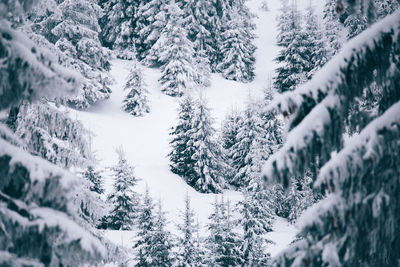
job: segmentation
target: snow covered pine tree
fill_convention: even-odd
[[[188,194],[185,199],[185,210],[182,212],[181,217],[183,220],[182,224],[179,224],[178,227],[180,234],[177,241],[177,248],[178,250],[176,260],[176,266],[180,267],[193,266],[202,266],[205,259],[201,259],[202,253],[202,247],[198,246],[199,242],[198,238],[195,234],[199,232],[199,227],[198,223],[195,223],[195,215],[190,205],[190,198]]]
[[[143,77],[143,73],[139,66],[135,64],[128,77],[128,79],[124,89],[129,91],[128,95],[125,98],[123,107],[125,111],[135,116],[142,116],[146,113],[149,113],[150,111],[147,95],[149,93],[146,88],[146,84],[144,82]]]
[[[195,106],[194,116],[192,120],[190,130],[187,132],[189,140],[186,148],[191,156],[193,163],[190,167],[189,174],[191,176],[186,177],[188,184],[192,186],[197,190],[201,192],[207,193],[211,192],[216,193],[221,191],[225,186],[224,174],[226,173],[227,167],[222,159],[222,148],[215,138],[215,130],[213,127],[213,121],[209,110],[205,103],[204,99],[200,99]]]
[[[281,149],[271,157],[265,167],[265,179],[281,182],[284,186],[288,186],[290,178],[296,175],[303,175],[305,170],[317,162],[314,186],[325,190],[327,197],[309,209],[300,220],[300,228],[305,238],[292,245],[274,261],[276,266],[397,266],[400,259],[400,241],[398,237],[400,216],[400,160],[400,75],[400,10],[397,11],[376,23],[344,45],[342,50],[314,75],[312,80],[292,92],[287,92],[275,100],[270,107],[291,118],[287,141]],[[371,122],[365,126],[347,120],[350,105],[365,94],[373,83],[380,91],[375,101],[377,107],[375,113],[371,113]],[[352,122],[360,126],[358,132],[344,143],[343,136]],[[367,6],[371,1],[356,1],[346,0],[345,2],[354,13],[358,10],[350,7]]]
[[[124,230],[128,230],[132,228],[134,219],[137,215],[138,209],[138,197],[132,188],[137,184],[138,180],[134,173],[134,169],[127,161],[126,157],[122,148],[117,149],[118,159],[118,163],[113,167],[111,169],[114,175],[114,179],[113,190],[108,197],[108,201],[113,205],[110,215],[106,215],[108,227],[117,230],[121,229]]]
[[[80,181],[71,174],[42,159],[32,156],[22,149],[15,146],[17,139],[10,130],[6,131],[6,125],[0,124],[3,133],[7,131],[7,136],[0,138],[0,266],[18,266],[27,265],[34,266],[77,265],[76,258],[81,263],[95,264],[106,255],[106,250],[100,241],[76,222],[78,215],[69,202],[75,187]],[[9,22],[5,19],[19,19],[30,7],[31,1],[3,1],[0,11],[0,56],[3,63],[0,69],[0,107],[2,111],[6,110],[12,105],[18,105],[24,100],[31,102],[36,102],[44,97],[51,99],[77,93],[78,84],[76,75],[60,67],[46,50],[37,48],[25,35],[11,28]]]

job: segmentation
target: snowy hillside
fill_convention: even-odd
[[[138,192],[143,193],[146,185],[150,188],[151,195],[156,199],[162,199],[163,208],[168,212],[169,225],[171,232],[176,232],[175,224],[179,222],[179,214],[183,207],[184,199],[187,193],[191,198],[191,204],[198,217],[203,231],[212,207],[211,203],[215,200],[216,195],[199,193],[183,181],[179,176],[172,173],[169,169],[169,160],[167,156],[170,150],[168,130],[176,124],[178,103],[176,99],[161,93],[158,80],[161,75],[159,69],[149,68],[144,68],[145,81],[150,92],[150,98],[151,112],[143,117],[134,117],[122,111],[122,102],[127,92],[122,90],[133,62],[127,60],[113,60],[111,74],[115,80],[110,99],[99,104],[85,111],[72,111],[83,124],[95,134],[92,140],[92,147],[101,166],[106,168],[115,164],[117,160],[116,148],[122,146],[126,153],[128,159],[135,167],[136,174],[141,180],[138,187]],[[263,1],[257,0],[248,1],[248,6],[255,15],[256,33],[257,37],[256,42],[256,76],[253,82],[245,84],[227,80],[223,78],[218,74],[212,74],[211,85],[201,93],[207,100],[217,127],[228,112],[233,108],[242,109],[249,97],[253,98],[260,97],[272,76],[276,65],[273,60],[279,51],[275,43],[276,32],[276,19],[280,6],[280,0],[268,1],[269,12],[261,9]],[[275,225],[275,232],[270,233],[270,237],[277,245],[270,245],[270,252],[274,255],[282,249],[291,241],[295,234],[295,228],[279,217]],[[242,198],[239,192],[226,191],[223,196],[234,203]],[[107,236],[118,243],[131,246],[131,242],[121,241],[121,233],[112,233]],[[112,180],[106,177],[106,191],[111,190]]]

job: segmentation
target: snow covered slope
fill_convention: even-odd
[[[150,193],[156,200],[161,198],[164,208],[168,215],[170,231],[176,232],[175,224],[179,222],[179,210],[183,209],[184,199],[187,193],[191,198],[191,204],[199,218],[200,223],[204,227],[207,222],[207,218],[211,211],[211,204],[217,195],[198,193],[184,182],[180,177],[170,172],[167,154],[170,150],[169,143],[169,129],[176,124],[177,110],[178,104],[176,99],[161,93],[158,78],[162,75],[158,69],[144,68],[145,80],[151,93],[150,97],[151,113],[138,118],[123,112],[121,108],[123,99],[126,93],[123,89],[132,61],[114,60],[112,66],[111,73],[116,82],[112,88],[113,92],[110,99],[86,111],[76,112],[77,118],[81,120],[87,128],[96,134],[92,139],[92,147],[102,167],[110,167],[117,162],[116,148],[122,146],[126,153],[128,160],[134,165],[137,176],[141,179],[136,191],[143,192],[146,185],[150,188]],[[216,121],[216,127],[219,127],[221,121],[232,107],[241,109],[249,97],[261,96],[263,91],[276,66],[273,60],[278,53],[278,49],[275,44],[276,28],[276,16],[280,7],[280,0],[268,0],[268,6],[271,11],[265,12],[261,7],[263,0],[250,0],[248,4],[252,12],[256,14],[255,22],[257,26],[256,33],[257,37],[256,42],[258,49],[256,53],[256,77],[252,83],[244,84],[225,80],[219,75],[213,74],[211,87],[207,88],[203,94],[208,100],[208,104]],[[268,236],[277,243],[276,247],[271,245],[271,252],[274,256],[291,241],[296,231],[282,219],[278,218],[275,227],[275,232]],[[129,246],[133,245],[128,237],[122,238],[121,232],[110,232],[110,240]],[[225,198],[235,202],[242,198],[238,192],[224,191]],[[110,189],[113,182],[110,178],[106,176],[106,194]]]

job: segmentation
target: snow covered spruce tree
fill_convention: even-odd
[[[229,201],[225,202],[223,198],[219,202],[217,197],[213,205],[214,209],[212,213],[209,217],[209,222],[208,227],[209,235],[206,241],[209,253],[207,255],[207,266],[240,266],[242,262],[240,247],[241,247],[241,238],[234,230]]]
[[[202,255],[202,245],[199,241],[196,235],[199,231],[199,227],[198,223],[195,223],[195,215],[190,205],[190,199],[189,195],[186,195],[185,202],[185,210],[182,212],[181,217],[183,219],[182,223],[178,225],[178,229],[180,233],[177,242],[177,247],[178,251],[176,257],[176,266],[180,267],[195,266],[204,266],[203,263],[205,259],[201,259]]]
[[[92,166],[88,166],[86,170],[82,173],[83,177],[88,180],[91,184],[90,186],[90,190],[97,193],[98,194],[103,194],[105,190],[104,187],[104,179],[102,176],[101,172],[97,170]]]
[[[242,266],[268,266],[270,256],[266,251],[266,247],[269,241],[263,236],[268,232],[272,231],[272,227],[273,217],[271,209],[268,205],[267,200],[262,192],[263,189],[261,183],[261,179],[258,179],[258,186],[251,188],[253,189],[244,191],[244,199],[238,203],[238,206],[241,217],[239,221],[243,229],[243,242],[241,246],[242,259],[243,263]]]
[[[272,103],[272,107],[290,118],[287,141],[281,149],[271,157],[265,167],[265,179],[278,181],[287,187],[291,177],[304,174],[308,167],[316,172],[314,186],[323,189],[328,196],[312,207],[299,221],[304,238],[291,246],[275,260],[275,266],[319,266],[323,265],[338,266],[396,266],[399,261],[400,241],[397,237],[399,227],[400,189],[399,174],[400,130],[400,72],[398,56],[400,52],[400,12],[399,10],[370,27],[347,43],[337,55],[315,74],[313,80],[292,92],[285,93]],[[349,107],[368,90],[373,82],[381,92],[375,100],[376,112],[370,114],[372,122],[362,127],[344,143],[343,136],[351,123],[361,126],[358,122],[350,122],[346,119],[349,113]],[[345,0],[348,5],[369,3],[367,1],[355,1]],[[318,168],[311,168],[316,162]]]
[[[101,9],[95,0],[89,0],[79,1],[71,0],[57,1],[49,0],[46,5],[47,9],[37,7],[29,13],[29,22],[30,27],[34,32],[43,36],[49,42],[55,46],[57,51],[61,51],[62,56],[60,58],[62,65],[75,70],[82,74],[82,84],[78,96],[67,99],[69,104],[78,108],[86,108],[97,102],[108,98],[111,92],[109,86],[112,82],[107,72],[109,69],[109,54],[101,45],[99,38],[100,26],[99,28],[98,19],[101,15]]]
[[[165,229],[167,222],[165,215],[165,213],[162,209],[161,199],[159,200],[155,216],[155,220],[154,229],[151,248],[152,248],[152,257],[151,266],[169,267],[173,265],[174,261],[172,257],[171,250],[173,246],[171,237],[171,233]]]
[[[310,207],[314,204],[315,200],[313,192],[310,186],[311,180],[309,176],[305,175],[301,177],[299,176],[291,178],[289,191],[285,200],[286,204],[289,208],[287,216],[289,222],[294,223],[306,209]]]
[[[178,6],[173,2],[167,5],[168,15],[168,22],[163,31],[161,36],[153,47],[159,54],[158,59],[163,62],[162,71],[162,75],[159,80],[162,85],[162,91],[167,95],[180,97],[188,90],[192,89],[196,75],[195,71],[192,66],[195,66],[193,59],[194,55],[193,43],[188,39],[186,30],[183,27],[182,12]]]
[[[301,28],[301,16],[295,3],[290,6],[284,6],[282,17],[280,20],[281,25],[279,29],[288,31],[278,36],[278,45],[282,45],[282,48],[276,60],[281,65],[276,69],[277,75],[274,81],[274,87],[279,92],[283,92],[295,89],[297,85],[307,81],[307,72],[311,67],[306,54],[304,52],[306,49],[305,35]]]
[[[172,150],[169,155],[171,163],[170,166],[172,171],[185,179],[188,184],[192,186],[197,190],[201,192],[219,192],[224,186],[223,174],[228,169],[222,161],[223,154],[222,149],[219,144],[214,138],[215,131],[212,125],[209,109],[205,106],[204,101],[194,101],[187,95],[183,100],[180,105],[178,125],[170,133],[173,137],[171,141]]]
[[[131,70],[126,83],[124,90],[129,90],[128,94],[125,98],[123,107],[126,112],[131,114],[134,116],[142,116],[146,113],[149,113],[150,111],[147,95],[149,93],[145,87],[147,87],[143,79],[143,73],[139,66],[136,64]]]
[[[152,65],[158,62],[158,58],[157,49],[153,47],[159,38],[160,40],[160,35],[164,30],[167,24],[167,19],[170,20],[168,12],[168,1],[164,0],[150,0],[148,1],[144,1],[139,7],[137,14],[136,39],[136,45],[137,55],[139,60],[143,60],[147,64]]]
[[[192,158],[194,151],[189,149],[189,131],[192,127],[192,120],[194,116],[195,101],[189,96],[191,95],[187,95],[182,99],[178,112],[178,125],[172,128],[170,134],[172,137],[170,144],[172,148],[171,152],[167,155],[170,157],[170,165],[171,171],[183,177],[191,177],[193,168],[194,162]]]
[[[326,46],[327,52],[327,58],[328,60],[334,56],[340,49],[345,40],[345,32],[343,24],[339,21],[339,15],[336,11],[336,0],[326,0],[323,11],[323,20],[325,31],[325,38],[328,45]]]
[[[66,114],[51,105],[46,101],[42,101],[36,104],[32,104],[25,102],[18,107],[18,114],[15,123],[15,134],[22,139],[24,145],[32,154],[39,155],[50,162],[62,167],[66,168],[77,167],[82,167],[89,163],[93,160],[89,145],[89,137],[90,133],[84,128],[81,122],[73,120]]]
[[[148,187],[147,187],[141,203],[138,217],[138,237],[133,247],[135,251],[137,263],[136,266],[151,266],[152,260],[152,235],[154,231],[154,226],[155,220],[153,212],[154,212],[154,206],[153,201],[150,195]]]
[[[185,0],[181,1],[176,1],[182,10],[183,12],[183,26],[187,31],[189,40],[193,42],[196,53],[196,57],[199,61],[205,61],[202,63],[208,63],[207,70],[209,70],[211,66],[211,62],[217,55],[216,42],[214,41],[213,34],[215,34],[215,22],[217,15],[216,9],[213,1],[200,1]],[[201,62],[198,63],[199,66]]]
[[[306,49],[303,52],[306,56],[309,63],[308,68],[304,70],[308,79],[310,79],[315,72],[327,62],[327,50],[326,48],[327,44],[324,38],[324,32],[321,25],[318,17],[315,12],[314,8],[310,2],[306,9],[304,17],[304,26],[303,30],[304,32],[304,45]]]
[[[200,99],[195,106],[196,110],[195,110],[190,129],[187,134],[189,139],[185,150],[187,150],[189,155],[191,154],[191,160],[194,162],[189,171],[189,176],[186,177],[187,183],[197,190],[201,192],[207,193],[211,192],[216,193],[221,191],[225,186],[224,176],[227,170],[227,167],[223,161],[222,148],[215,138],[215,130],[213,126],[213,120],[211,116],[210,111],[206,105],[204,99]]]
[[[284,138],[283,133],[283,124],[280,119],[278,119],[276,112],[265,111],[265,107],[269,105],[272,100],[274,96],[274,92],[269,90],[265,92],[264,100],[260,101],[258,104],[258,111],[260,118],[262,122],[261,128],[263,129],[262,133],[264,134],[263,138],[266,143],[263,147],[264,148],[263,153],[260,157],[264,160],[266,160],[281,147]]]
[[[253,80],[254,76],[254,67],[255,59],[254,57],[255,47],[252,42],[254,38],[252,31],[253,26],[250,21],[252,19],[243,15],[249,15],[249,12],[245,12],[247,7],[241,1],[237,1],[229,11],[229,18],[225,27],[221,35],[221,44],[219,49],[221,60],[219,63],[217,68],[226,79],[242,82],[249,82]]]
[[[106,250],[100,241],[78,223],[79,220],[75,208],[69,203],[79,181],[75,176],[38,157],[31,156],[28,152],[16,146],[18,138],[1,122],[0,127],[5,134],[0,139],[0,265],[7,266],[31,265],[36,266],[76,265],[79,258],[79,264],[95,264],[106,255]],[[23,101],[34,103],[43,98],[52,99],[77,93],[77,75],[61,67],[56,60],[47,50],[39,48],[23,34],[11,28],[7,19],[20,20],[31,6],[32,2],[3,1],[0,11],[0,45],[2,64],[0,71],[0,112],[7,112],[11,106],[18,106]]]
[[[229,150],[228,155],[232,162],[232,166],[234,175],[229,183],[239,188],[244,188],[249,185],[251,178],[254,173],[261,173],[261,168],[263,152],[266,152],[267,141],[265,138],[267,134],[264,128],[262,128],[263,124],[254,104],[249,101],[245,110],[240,118],[239,127],[235,142]]]
[[[109,215],[106,216],[108,227],[109,228],[117,230],[128,230],[132,228],[134,219],[137,215],[138,209],[138,195],[133,191],[133,187],[137,184],[138,180],[134,173],[134,169],[128,162],[122,148],[117,149],[118,159],[118,163],[111,168],[114,177],[113,189],[107,199],[112,205],[112,209]]]
[[[165,216],[160,203],[158,204],[158,208],[154,216],[154,205],[149,193],[149,189],[147,187],[143,199],[143,201],[140,206],[140,210],[138,220],[138,225],[139,231],[137,240],[134,245],[134,249],[136,253],[137,262],[136,266],[172,266],[173,261],[171,257],[171,250],[172,246],[170,234],[165,228],[166,222]]]
[[[135,45],[134,32],[136,28],[137,15],[139,4],[144,1],[130,0],[110,0],[112,1],[104,0],[100,0],[100,5],[104,11],[103,15],[99,18],[99,24],[101,28],[100,39],[105,46],[116,51],[119,57],[131,59],[136,56],[134,52],[135,50]]]

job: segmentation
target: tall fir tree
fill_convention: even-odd
[[[242,264],[241,250],[240,252],[241,241],[240,236],[235,232],[234,225],[232,218],[230,205],[229,201],[226,203],[222,197],[220,203],[216,197],[214,205],[214,209],[212,213],[209,217],[209,226],[208,224],[209,235],[207,239],[207,243],[209,251],[208,258],[208,266],[222,266],[226,267],[231,266],[238,266]]]
[[[350,14],[346,19],[344,22],[344,26],[348,29],[347,39],[350,39],[356,36],[366,29],[368,25],[367,24],[367,18],[361,13],[358,13],[354,14]]]
[[[183,267],[187,267],[191,266],[196,267],[205,266],[205,250],[203,242],[200,238],[199,233],[200,228],[199,223],[195,221],[195,214],[190,205],[190,198],[188,194],[185,199],[185,210],[182,212],[181,217],[183,219],[182,224],[178,224],[178,229],[180,233],[177,244],[178,249],[176,266]]]
[[[327,46],[327,58],[328,60],[334,56],[340,49],[345,40],[344,33],[345,32],[343,24],[339,21],[339,15],[336,11],[336,0],[326,0],[323,11],[323,19],[325,30],[325,38],[327,43],[329,43],[329,46]]]
[[[105,190],[104,187],[104,179],[102,176],[101,172],[97,170],[92,166],[88,166],[86,170],[82,173],[83,177],[88,180],[91,184],[90,186],[90,190],[97,193],[98,194],[103,194]]]
[[[271,207],[267,205],[267,200],[262,192],[263,189],[261,183],[261,179],[259,179],[257,186],[252,186],[251,189],[244,190],[244,199],[238,203],[238,206],[241,217],[239,221],[243,229],[243,242],[241,247],[243,266],[265,266],[268,262],[270,255],[264,250],[269,242],[264,236],[268,232],[272,231],[272,227],[273,217]]]
[[[295,89],[297,85],[301,84],[307,80],[307,72],[310,68],[310,63],[308,60],[307,55],[303,53],[307,44],[305,41],[306,37],[304,33],[301,29],[301,16],[297,8],[295,2],[289,7],[288,15],[282,18],[282,23],[286,24],[281,26],[281,29],[287,29],[287,32],[281,42],[284,46],[281,50],[276,60],[281,65],[276,69],[277,75],[274,81],[274,86],[277,91],[281,93],[286,91],[290,91]]]
[[[167,17],[169,16],[167,13],[167,4],[168,4],[166,0],[150,0],[148,1],[144,1],[138,8],[137,17],[136,36],[136,44],[137,56],[139,60],[143,60],[147,58],[144,63],[150,64],[157,63],[152,60],[157,60],[154,54],[149,56],[150,50],[159,38],[163,30],[167,23]]]
[[[305,176],[293,177],[291,178],[291,182],[290,188],[285,201],[289,207],[288,218],[289,222],[294,223],[307,208],[311,207],[314,203],[315,198],[314,197],[313,192],[310,186],[311,182],[311,178],[306,175]]]
[[[189,142],[190,140],[189,131],[192,127],[192,121],[194,117],[195,108],[196,102],[188,95],[182,99],[178,112],[178,125],[174,127],[170,133],[172,137],[170,143],[172,150],[168,155],[170,158],[170,165],[171,171],[187,179],[192,176],[193,171],[194,161],[192,158],[194,151],[189,148]]]
[[[289,22],[291,14],[290,11],[288,0],[283,0],[281,1],[282,5],[279,11],[280,12],[278,17],[277,18],[277,22],[278,34],[276,38],[277,42],[277,45],[281,47],[287,47],[292,39],[290,29],[291,31],[291,27]]]
[[[109,1],[105,0],[100,0],[100,5],[104,11],[103,16],[98,20],[101,28],[100,39],[105,46],[115,51],[119,57],[131,59],[135,57],[135,45],[134,32],[136,28],[137,13],[138,11],[140,1],[132,0],[113,0]]]
[[[0,121],[0,127],[8,137],[0,136],[0,237],[0,266],[21,266],[25,265],[38,266],[75,265],[80,264],[97,265],[106,255],[106,249],[98,238],[82,225],[75,208],[71,203],[72,198],[81,181],[71,173],[56,166],[38,157],[35,157],[12,141],[19,139]],[[0,71],[1,86],[0,93],[0,109],[3,113],[13,106],[17,106],[24,101],[35,104],[39,100],[44,98],[51,100],[61,97],[71,97],[77,93],[78,84],[77,76],[59,65],[57,58],[45,47],[40,47],[36,45],[23,33],[12,28],[11,24],[22,20],[35,2],[16,1],[4,1],[0,10],[0,44],[3,62]]]
[[[237,3],[233,7],[229,9],[229,17],[226,23],[227,23],[221,35],[221,44],[219,50],[221,54],[221,60],[218,65],[218,69],[226,79],[242,82],[249,82],[253,80],[254,76],[254,67],[255,59],[254,57],[255,47],[252,42],[254,38],[252,31],[252,25],[248,22],[251,18],[244,16],[244,4]]]
[[[165,213],[162,209],[161,199],[159,200],[155,216],[154,230],[152,238],[151,246],[152,250],[151,254],[152,258],[151,262],[151,266],[169,267],[173,265],[174,261],[172,257],[171,252],[173,246],[172,244],[171,235],[166,229],[166,220]]]
[[[162,75],[159,80],[162,86],[162,91],[167,95],[180,97],[187,91],[193,88],[196,75],[194,68],[193,70],[194,63],[193,59],[194,55],[193,43],[187,38],[187,32],[183,27],[182,12],[178,6],[173,2],[167,6],[168,14],[168,22],[163,31],[162,35],[154,46],[154,48],[159,54],[158,59],[164,64],[162,68]]]
[[[387,221],[399,221],[399,174],[400,104],[399,83],[400,79],[398,61],[394,56],[399,50],[400,11],[396,11],[353,38],[343,48],[327,66],[319,71],[309,83],[300,90],[286,93],[284,97],[276,101],[271,107],[290,118],[288,139],[277,154],[276,152],[265,165],[265,177],[278,181],[287,187],[291,177],[304,174],[305,169],[311,168],[317,163],[319,168],[314,168],[314,187],[324,190],[328,196],[305,213],[300,223],[300,230],[304,237],[290,246],[286,251],[276,258],[274,266],[298,266],[306,262],[311,266],[329,265],[334,266],[386,266],[397,265],[399,258],[400,240],[393,237],[399,231],[398,223],[387,227]],[[377,111],[368,125],[357,123],[359,133],[344,141],[343,136],[347,134],[349,109],[358,98],[364,95],[373,83],[381,93],[374,101],[377,106]],[[359,1],[343,0],[346,5],[361,4],[368,4],[369,1]],[[351,12],[360,12],[357,8]]]
[[[85,129],[81,122],[72,119],[60,109],[55,107],[45,100],[43,100],[36,104],[30,104],[26,102],[18,106],[18,114],[14,123],[15,127],[15,133],[22,141],[24,146],[33,154],[38,155],[52,163],[64,168],[83,167],[91,163],[93,159],[89,141],[91,133]]]
[[[66,99],[69,104],[77,108],[86,108],[99,101],[109,98],[111,91],[110,87],[111,79],[107,72],[110,67],[110,54],[103,48],[99,39],[100,28],[98,21],[101,15],[102,11],[96,0],[89,0],[81,1],[67,0],[61,1],[49,0],[48,12],[44,14],[45,10],[37,7],[29,13],[29,20],[30,28],[36,33],[44,37],[52,48],[61,54],[59,60],[64,66],[77,71],[83,76],[83,81],[80,87],[78,96],[71,97]],[[39,38],[35,38],[41,44],[46,43]]]
[[[109,227],[116,230],[128,230],[132,229],[133,223],[136,216],[137,218],[138,208],[138,195],[133,191],[133,187],[137,184],[138,180],[134,173],[134,169],[128,162],[122,148],[117,149],[118,159],[118,163],[111,168],[114,178],[113,189],[107,198],[110,203],[112,203],[112,209],[109,215],[107,216]]]
[[[304,41],[305,50],[304,52],[310,64],[309,64],[308,68],[304,70],[306,73],[307,79],[311,79],[312,75],[327,62],[328,57],[327,53],[326,43],[324,37],[324,32],[321,25],[318,17],[311,3],[307,7],[305,11],[304,22],[304,30],[303,28],[305,38]]]
[[[219,192],[225,187],[224,175],[227,169],[227,168],[222,159],[222,148],[215,138],[215,130],[213,126],[213,120],[211,116],[210,111],[206,105],[204,99],[200,99],[195,106],[196,108],[192,122],[191,128],[188,132],[189,140],[186,149],[191,156],[193,163],[192,168],[190,171],[190,176],[187,177],[188,184],[192,186],[198,191],[207,193],[212,192],[214,193]]]
[[[266,135],[265,129],[263,129],[263,123],[254,104],[249,101],[243,114],[240,119],[238,132],[236,136],[236,142],[233,144],[228,153],[228,157],[232,160],[232,164],[234,175],[229,183],[237,187],[247,187],[251,181],[252,175],[261,171],[262,157],[263,153],[262,152],[267,150],[267,140],[265,139]]]
[[[205,1],[183,0],[184,1],[177,2],[183,12],[183,26],[187,31],[189,40],[193,42],[197,60],[203,62],[198,62],[198,64],[204,64],[208,63],[207,68],[211,70],[211,61],[215,59],[217,55],[217,51],[215,39],[213,35],[216,29],[215,25],[215,21],[217,14],[214,3],[213,1]]]
[[[135,266],[152,266],[152,245],[154,229],[155,228],[154,207],[153,201],[150,195],[148,187],[146,187],[146,190],[140,207],[138,219],[138,238],[134,244],[133,249],[134,247],[137,263]]]
[[[146,87],[143,77],[143,73],[140,67],[135,63],[134,67],[131,70],[129,74],[128,79],[125,85],[124,90],[129,90],[128,94],[123,101],[124,103],[123,107],[126,112],[134,116],[142,116],[146,113],[150,112],[149,102],[147,96],[149,93],[145,87]]]
[[[239,111],[234,109],[229,113],[228,113],[223,122],[221,132],[221,141],[224,149],[228,151],[236,144],[237,140],[237,136],[239,131],[241,120],[241,115]]]

